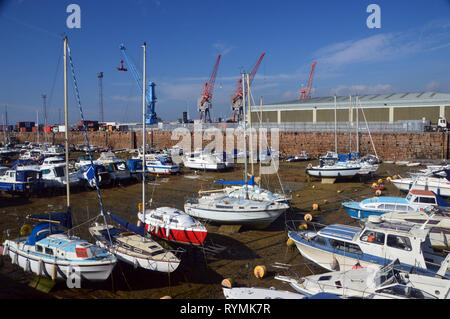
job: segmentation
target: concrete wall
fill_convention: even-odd
[[[379,156],[385,160],[441,159],[449,159],[449,142],[448,133],[438,132],[426,132],[422,133],[372,133],[373,142]],[[330,132],[280,132],[279,141],[279,149],[286,155],[294,154],[300,151],[305,150],[315,157],[324,154],[330,150],[334,150],[334,133]],[[142,145],[142,132],[88,132],[89,144],[99,146],[110,146],[114,149],[135,148]],[[153,137],[153,144],[159,148],[170,148],[180,142],[181,138],[172,141],[172,132],[166,131],[155,131]],[[353,132],[351,140],[348,133],[338,133],[338,152],[349,152],[351,143],[353,151],[356,150],[356,137]],[[368,134],[360,134],[360,152],[365,155],[367,147],[370,153],[374,154]],[[74,145],[79,144],[85,144],[84,133],[80,132],[69,132],[69,143]],[[47,133],[47,141],[56,144],[64,144],[64,133]],[[25,141],[36,142],[36,133],[14,133],[21,144]],[[210,139],[203,138],[202,148],[215,139]],[[152,136],[149,132],[147,138],[147,144],[151,144]],[[234,136],[231,140],[237,145],[238,136]],[[192,149],[194,149],[194,137],[191,132]],[[266,136],[270,145],[270,131]],[[226,146],[226,139],[223,138],[224,149]],[[39,141],[44,142],[42,134]],[[0,132],[0,140],[4,139]]]

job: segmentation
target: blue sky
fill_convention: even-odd
[[[306,86],[312,62],[318,61],[313,83],[313,96],[399,92],[431,91],[450,92],[450,0],[394,0],[298,1],[168,0],[91,1],[81,0],[0,0],[0,112],[7,103],[9,124],[22,120],[35,121],[37,109],[42,120],[42,93],[47,94],[48,123],[57,122],[63,105],[62,34],[68,36],[80,89],[81,99],[86,118],[99,120],[97,72],[104,72],[103,85],[105,121],[140,121],[140,93],[131,72],[116,72],[122,58],[119,47],[122,42],[140,71],[142,63],[142,42],[147,42],[147,77],[156,83],[157,113],[165,121],[179,119],[187,109],[191,118],[197,118],[196,104],[204,82],[209,78],[218,53],[222,54],[215,86],[212,117],[227,117],[231,115],[229,100],[242,70],[250,71],[262,52],[266,53],[252,86],[252,93],[256,102],[262,96],[267,103],[297,99],[302,86]],[[68,29],[66,7],[73,2],[81,7],[81,29]],[[381,7],[381,29],[368,29],[366,7],[373,2]],[[70,85],[70,122],[78,121],[80,117]]]

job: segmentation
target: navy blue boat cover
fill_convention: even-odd
[[[140,227],[130,223],[124,220],[113,214],[108,212],[108,214],[111,218],[113,220],[130,231],[134,232],[135,233],[144,237],[145,235],[145,230],[144,225],[140,226]]]

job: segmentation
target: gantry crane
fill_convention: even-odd
[[[238,121],[242,119],[243,113],[242,104],[243,106],[242,100],[243,96],[242,85],[242,78],[238,79],[238,83],[236,88],[231,98],[232,120],[233,121]],[[262,53],[249,76],[249,85],[251,85],[253,81],[255,75],[263,58],[265,54],[266,53]]]
[[[315,67],[317,63],[318,62],[313,62],[311,66],[311,71],[309,76],[308,83],[306,88],[302,88],[299,98],[300,100],[305,99],[310,99],[311,97],[311,92],[312,82],[314,74]]]
[[[155,111],[156,97],[155,92],[155,88],[156,84],[153,82],[149,82],[149,89],[146,88],[146,96],[145,96],[147,108],[146,117],[146,124],[154,124],[158,123],[158,119]],[[139,88],[142,92],[142,82],[141,78],[134,65],[130,60],[127,55],[125,51],[126,49],[122,43],[120,49],[125,59],[128,66],[131,70],[134,77],[137,82]],[[117,68],[118,71],[127,71],[127,68],[123,68],[123,60],[121,60],[121,67]]]
[[[221,54],[218,54],[216,62],[211,75],[209,81],[204,83],[203,90],[198,102],[199,119],[205,122],[208,120],[211,123],[210,110],[212,106],[212,101],[214,86]]]

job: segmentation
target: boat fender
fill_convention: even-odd
[[[160,227],[158,226],[160,225],[156,225],[155,228],[155,234],[159,234]]]
[[[265,276],[267,270],[265,265],[259,265],[254,268],[254,274],[256,278],[261,279]]]
[[[312,206],[313,211],[317,211],[319,209],[319,205],[316,203],[315,202]]]
[[[30,260],[28,259],[26,259],[25,268],[25,272],[29,272],[31,271]]]
[[[32,227],[28,224],[26,224],[22,226],[20,230],[20,235],[23,236],[27,236],[31,233],[32,229]]]
[[[12,264],[18,264],[18,252],[16,251],[14,256],[12,260]]]
[[[307,214],[304,216],[304,220],[307,222],[311,221],[312,219],[312,215],[311,214]]]
[[[139,219],[137,222],[137,226],[140,227],[142,226],[142,223]]]
[[[379,188],[378,190],[376,190],[375,194],[377,195],[375,196],[380,196],[381,195],[381,191]]]
[[[7,244],[5,244],[3,250],[3,256],[7,255],[9,251],[9,245]]]
[[[42,275],[43,271],[44,264],[42,260],[39,260],[38,267],[37,275],[40,276]]]
[[[222,287],[227,288],[232,288],[234,283],[233,279],[231,278],[225,278],[227,279],[223,279],[221,283]]]
[[[294,245],[295,243],[292,238],[289,238],[286,243],[287,246],[290,247]]]
[[[135,269],[139,268],[138,267],[138,261],[136,257],[133,261],[134,270]]]
[[[57,274],[57,266],[56,262],[53,264],[51,276],[52,281],[55,281]]]
[[[334,271],[338,271],[340,270],[340,266],[339,263],[335,257],[333,257],[333,261],[331,267],[332,270]]]
[[[166,229],[166,237],[169,238],[170,234],[170,229],[168,226]]]

